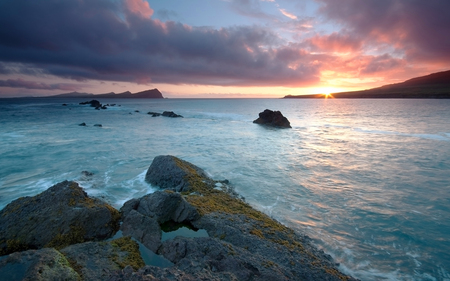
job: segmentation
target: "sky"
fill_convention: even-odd
[[[366,89],[399,82],[415,77],[450,69],[450,0],[196,0],[0,0],[0,97],[45,96],[77,91],[94,94],[129,91],[134,92],[157,88],[167,97],[178,98],[275,98],[292,95],[327,93]]]

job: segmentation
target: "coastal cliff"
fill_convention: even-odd
[[[162,94],[159,90],[155,88],[156,89],[151,89],[135,93],[132,93],[128,91],[116,94],[114,92],[102,94],[98,94],[82,93],[74,92],[56,95],[45,97],[48,98],[109,98],[107,99],[114,98],[118,98],[127,99],[131,98],[150,99],[160,99],[164,98]]]
[[[378,98],[383,99],[402,99],[406,98],[413,99],[450,99],[450,70],[410,79],[401,83],[386,85],[381,87],[358,91],[344,92],[332,93],[330,96],[322,94],[304,95],[290,95],[283,97],[288,99],[315,98],[369,98],[374,99]]]
[[[8,205],[0,212],[1,237],[0,276],[5,276],[11,280],[23,280],[30,277],[36,280],[62,279],[69,280],[309,280],[356,280],[340,272],[330,256],[314,247],[307,236],[296,233],[265,214],[254,209],[243,200],[226,181],[217,181],[209,178],[201,168],[174,156],[156,156],[147,172],[146,181],[163,189],[159,191],[125,202],[119,212],[104,202],[90,197],[74,182],[63,182],[34,197],[19,198]],[[163,239],[161,234],[186,227],[194,232],[204,231],[207,236],[183,235],[170,239]],[[157,256],[166,260],[167,266],[159,266],[143,261],[141,247],[145,247]],[[29,226],[26,231],[22,231],[22,225]],[[117,234],[119,219],[122,223]]]

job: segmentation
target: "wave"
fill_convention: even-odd
[[[371,134],[394,135],[400,136],[411,137],[426,139],[441,141],[450,141],[450,133],[427,134],[420,134],[404,133],[392,131],[374,130],[370,130],[359,128],[354,128],[353,130],[357,132],[359,132]]]

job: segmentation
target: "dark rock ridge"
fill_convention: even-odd
[[[290,123],[286,117],[284,117],[280,111],[274,111],[267,109],[260,113],[259,114],[259,118],[253,121],[253,123],[265,125],[274,127],[283,128],[291,128]]]
[[[85,242],[86,238],[70,240],[69,246],[57,247],[47,241],[34,242],[42,238],[34,236],[43,233],[37,230],[44,225],[48,232],[58,231],[57,237],[66,236],[59,221],[67,221],[71,216],[66,209],[76,213],[85,208],[87,197],[74,182],[63,182],[34,197],[15,200],[0,212],[0,227],[4,253],[15,252],[0,258],[0,276],[13,280],[110,280],[114,281],[137,280],[324,280],[356,280],[341,273],[330,256],[315,248],[308,237],[297,233],[253,208],[240,199],[226,181],[216,181],[208,177],[202,169],[176,157],[167,155],[155,157],[147,173],[147,180],[164,189],[145,196],[127,201],[120,210],[122,221],[121,229],[124,236],[118,239],[92,242]],[[209,237],[178,237],[163,241],[161,230],[167,223],[205,230]],[[77,225],[85,226],[88,221],[90,229],[85,229],[85,233],[100,232],[103,239],[111,236],[110,231],[99,230],[114,223],[105,223],[104,218],[96,213],[77,217]],[[150,250],[170,261],[172,265],[165,268],[149,265],[145,265],[139,251],[139,245],[133,240],[137,240]],[[20,241],[31,241],[36,249],[17,252],[27,248],[13,248],[9,237],[20,237]],[[48,210],[62,210],[58,217]],[[10,225],[12,220],[18,220],[18,227]],[[97,208],[95,204],[89,203],[89,208]],[[32,233],[30,239],[26,239],[28,231]],[[45,220],[41,214],[41,209],[47,216]],[[27,227],[26,234],[21,230],[23,226]]]

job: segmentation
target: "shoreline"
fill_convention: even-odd
[[[119,212],[110,206],[106,208],[111,214],[111,225],[115,230],[119,219],[122,223],[120,227],[124,237],[110,241],[104,240],[116,235],[117,229],[109,234],[94,238],[80,237],[83,229],[75,231],[70,227],[65,233],[63,229],[57,234],[59,243],[47,244],[67,258],[70,265],[65,267],[74,277],[77,273],[82,280],[87,280],[89,274],[100,274],[90,272],[84,264],[76,258],[86,251],[85,247],[99,247],[108,253],[118,247],[125,252],[120,255],[132,258],[119,261],[113,260],[108,262],[113,269],[107,276],[100,276],[100,280],[126,280],[132,276],[147,280],[150,271],[155,276],[167,278],[169,274],[180,274],[185,277],[176,280],[193,280],[202,275],[203,279],[228,280],[253,280],[283,280],[287,279],[324,280],[357,280],[340,272],[330,256],[313,246],[308,237],[297,233],[255,209],[243,201],[225,181],[215,181],[208,177],[201,169],[190,163],[169,155],[155,157],[146,175],[146,182],[165,188],[140,198],[127,201],[120,210],[120,220],[114,213]],[[17,262],[19,256],[30,255],[30,251],[35,255],[42,250],[29,250],[17,253],[14,249],[25,250],[27,244],[19,239],[18,233],[8,233],[7,229],[1,235],[15,237],[20,248],[11,248],[12,243],[0,243],[4,252],[13,252],[8,256],[3,256],[0,260],[0,273],[9,267],[12,261]],[[161,242],[162,225],[172,221],[176,229],[185,225],[194,230],[205,230],[209,237],[178,237]],[[135,240],[157,254],[172,262],[173,266],[163,268],[144,264],[141,255],[136,252]],[[70,198],[64,208],[74,207],[91,209],[96,207],[92,199],[69,182],[65,184],[72,188],[71,194],[76,193],[84,198]],[[20,212],[28,207],[14,204],[18,199],[6,206],[1,212],[1,226],[10,214]],[[105,260],[105,256],[96,256],[95,261]],[[53,186],[53,192],[62,188]],[[31,206],[36,206],[31,196]],[[33,245],[27,248],[40,248]],[[34,212],[31,216],[40,216]],[[127,240],[130,235],[134,240]],[[31,236],[39,234],[31,232]]]

